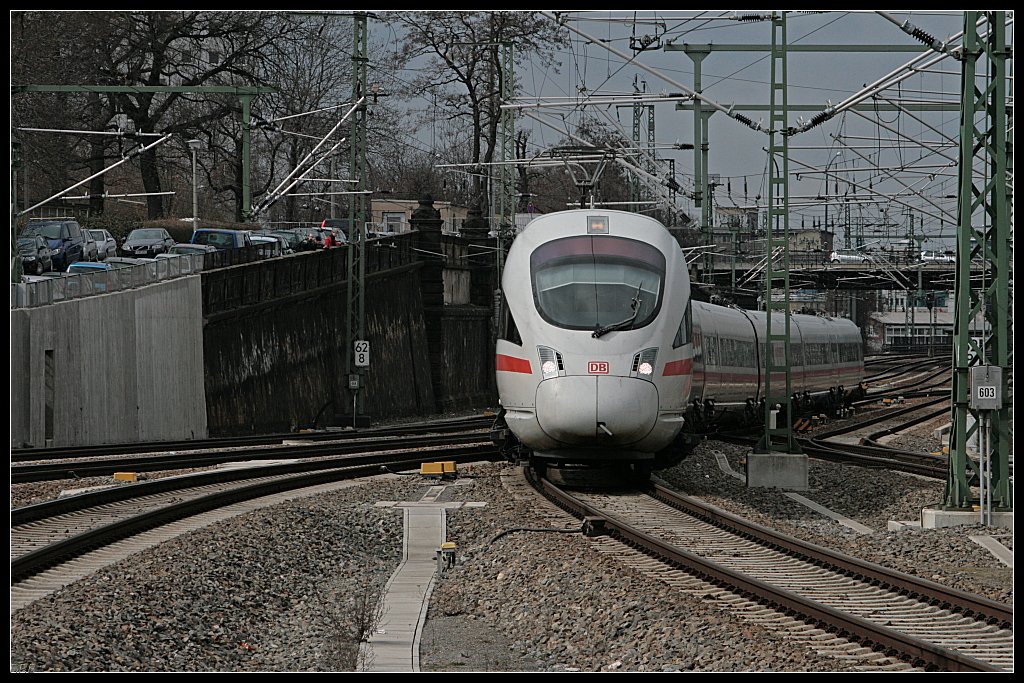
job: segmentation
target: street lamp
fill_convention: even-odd
[[[203,147],[202,141],[197,139],[193,139],[186,142],[191,151],[192,163],[192,213],[193,233],[198,229],[198,208],[197,185],[197,176],[196,172],[197,166],[197,151]]]

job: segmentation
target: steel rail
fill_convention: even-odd
[[[50,567],[92,550],[156,527],[214,509],[276,493],[340,480],[381,474],[382,465],[398,471],[418,467],[425,457],[421,454],[414,457],[407,457],[371,464],[328,469],[246,486],[206,495],[192,500],[156,508],[127,520],[121,520],[83,532],[17,557],[11,561],[11,582],[18,583]],[[494,456],[497,451],[492,445],[455,455],[450,451],[444,454],[446,458],[459,462],[466,462]]]
[[[339,431],[289,432],[252,435],[216,437],[205,439],[155,441],[70,447],[43,447],[11,448],[11,461],[15,462],[86,457],[168,451],[193,450],[261,445],[270,445],[285,440],[305,441],[340,440],[404,435],[427,432],[445,433],[457,430],[489,427],[493,422],[494,416],[478,416],[456,420]]]
[[[237,450],[220,450],[197,453],[149,456],[134,458],[118,458],[15,466],[11,468],[11,483],[24,483],[112,475],[117,472],[147,472],[202,467],[242,460],[260,460],[306,458],[389,450],[470,443],[485,440],[485,434],[471,434],[415,436],[386,441],[329,444],[290,445],[241,451]]]
[[[230,482],[270,475],[301,473],[333,467],[370,465],[381,463],[381,454],[365,454],[243,468],[221,469],[193,474],[186,476],[168,477],[128,484],[112,486],[12,509],[10,513],[11,528],[65,514],[97,506],[170,491],[187,489],[197,486]],[[438,448],[423,452],[433,457],[456,458],[465,455],[487,458],[493,444],[481,438],[479,442],[486,445],[468,445],[455,449]]]
[[[929,666],[951,671],[1002,671],[988,663],[907,635],[886,627],[843,612],[745,575],[667,543],[635,528],[627,523],[579,501],[546,481],[541,481],[540,488],[561,507],[584,520],[589,530],[602,529],[626,542],[668,562],[695,572],[717,583],[722,584],[784,610],[800,614],[803,618],[839,629],[869,647],[891,650]],[[1009,617],[1012,622],[1012,610],[1008,610]],[[994,607],[988,606],[991,611],[997,611]]]

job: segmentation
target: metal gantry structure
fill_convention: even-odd
[[[253,98],[260,94],[277,92],[277,88],[266,86],[144,86],[140,85],[128,86],[88,85],[22,85],[12,87],[12,93],[26,92],[75,93],[175,93],[198,94],[232,94],[238,96],[241,107],[242,149],[242,212],[244,220],[250,220],[252,213],[251,174],[251,103]]]
[[[1007,138],[1007,61],[1010,55],[1006,42],[1005,11],[966,12],[962,57],[961,114],[953,372],[953,398],[949,453],[949,469],[943,504],[949,510],[970,510],[977,499],[982,510],[1012,511],[1012,490],[1009,466],[1010,428],[1010,374],[1012,367],[1012,293],[1010,288],[1012,260],[1010,202],[1008,178],[1012,162],[1012,147]],[[980,289],[971,288],[971,261],[976,258],[986,264],[988,275]],[[979,406],[979,392],[990,386],[996,403],[983,410]],[[991,384],[983,384],[977,371],[995,369],[1000,371]],[[978,19],[987,18],[987,36],[978,35]],[[969,444],[976,439],[978,463],[969,456]],[[981,487],[980,499],[973,495],[972,484]]]
[[[766,315],[764,394],[764,432],[755,450],[762,453],[775,452],[795,454],[802,452],[793,431],[793,410],[791,369],[792,359],[789,272],[790,225],[789,202],[789,134],[787,52],[787,20],[784,12],[772,16],[771,84],[769,130],[768,196],[764,304]],[[774,291],[780,287],[782,291],[781,301],[776,299]],[[781,321],[776,317],[775,312],[781,313]],[[782,374],[781,382],[776,374]]]
[[[646,147],[648,152],[646,165],[646,169],[649,174],[654,175],[658,172],[655,165],[655,114],[653,104],[644,104],[637,102],[632,105],[632,140],[634,148],[637,152]],[[630,201],[636,205],[635,210],[639,210],[641,203],[650,198],[651,195],[647,187],[635,173],[629,174],[630,182]],[[645,112],[647,120],[647,140],[643,140],[643,122]],[[639,97],[643,93],[634,86],[635,96]],[[639,165],[639,154],[636,161]]]

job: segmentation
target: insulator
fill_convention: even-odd
[[[747,117],[741,114],[733,114],[734,119],[751,127],[754,127],[753,121]]]
[[[925,31],[918,27],[914,27],[910,34],[926,45],[934,47],[937,43],[936,39],[934,38]]]

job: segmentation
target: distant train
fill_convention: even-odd
[[[514,240],[505,262],[496,349],[496,377],[501,409],[495,433],[526,449],[534,465],[625,464],[641,475],[679,461],[685,453],[684,439],[727,416],[754,422],[763,416],[766,313],[693,301],[686,263],[678,243],[659,221],[631,212],[579,209],[544,215],[531,222]],[[798,406],[818,401],[838,405],[862,384],[864,373],[861,334],[852,321],[804,315],[791,315],[791,387]],[[777,312],[772,330],[781,330],[785,318]],[[782,372],[772,378],[773,387],[785,380]]]

